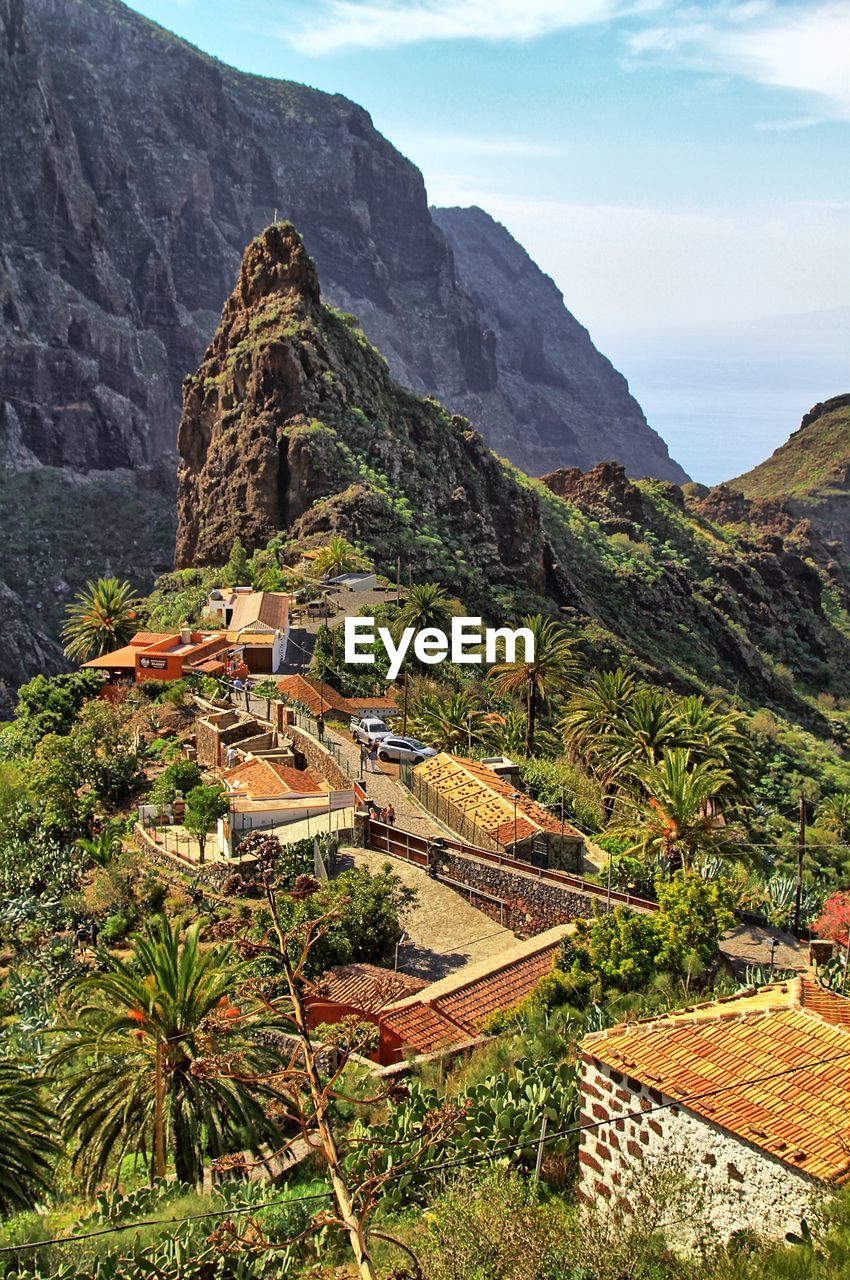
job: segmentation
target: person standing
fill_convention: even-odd
[[[375,773],[379,772],[377,766],[378,750],[378,746],[376,742],[374,742],[369,746],[368,757],[371,769],[371,772]]]
[[[368,762],[369,755],[368,746],[362,742],[360,744],[360,775],[362,776]]]
[[[323,714],[320,712],[317,718],[317,724],[318,738],[320,743],[324,742],[325,730],[325,723]]]
[[[396,817],[394,807],[391,803],[386,806],[384,821],[390,826],[394,826]]]

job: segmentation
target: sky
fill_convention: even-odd
[[[132,7],[240,69],[295,80],[350,97],[369,111],[377,127],[422,170],[432,205],[480,205],[506,226],[561,288],[567,305],[626,377],[652,423],[692,477],[711,484],[750,468],[783,442],[812,403],[850,389],[850,0],[239,0],[134,0]]]

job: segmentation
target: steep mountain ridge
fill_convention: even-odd
[[[594,346],[587,331],[567,309],[561,292],[508,231],[479,207],[432,209],[433,217],[450,242],[465,287],[493,337],[499,384],[511,413],[505,416],[504,406],[488,404],[474,390],[452,400],[452,406],[476,422],[487,422],[486,439],[492,448],[517,462],[521,455],[523,469],[534,476],[569,463],[584,469],[615,458],[631,476],[647,474],[682,483],[688,479],[682,468],[670,459],[665,444],[649,427],[640,407],[630,394],[627,381]]]
[[[799,690],[847,692],[849,584],[837,595],[831,582],[794,547],[777,537],[712,519],[676,485],[658,480],[631,481],[620,464],[601,464],[589,472],[566,468],[534,481],[491,453],[467,420],[395,384],[383,359],[349,317],[322,304],[315,270],[294,227],[277,223],[247,248],[240,277],[197,374],[186,380],[178,442],[181,455],[177,557],[179,566],[223,563],[237,533],[251,550],[282,534],[280,555],[292,564],[336,530],[364,544],[383,573],[395,574],[396,558],[418,579],[439,579],[475,610],[495,620],[539,608],[570,618],[602,662],[625,657],[683,688],[738,688],[742,697],[812,715]]]
[[[609,363],[588,344],[572,375],[589,393],[538,420],[510,362],[501,367],[499,343],[463,283],[467,236],[454,252],[430,214],[421,173],[377,132],[365,110],[345,99],[297,84],[245,74],[217,62],[114,0],[0,0],[0,115],[4,180],[0,211],[3,258],[0,297],[5,322],[1,435],[6,460],[88,468],[148,466],[173,445],[182,376],[195,367],[238,270],[243,247],[278,212],[300,226],[333,303],[356,314],[400,381],[421,393],[476,410],[476,424],[528,471],[548,449],[547,466],[583,462],[602,418],[623,423],[629,446],[628,470],[684,478]]]
[[[741,476],[727,482],[727,489],[743,494],[750,501],[748,516],[764,526],[783,519],[808,522],[817,538],[826,546],[826,554],[840,560],[845,568],[850,568],[850,394],[843,394],[817,404],[803,417],[800,427],[765,461]]]

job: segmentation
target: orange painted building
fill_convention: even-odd
[[[117,650],[86,662],[83,669],[102,671],[109,683],[140,683],[147,680],[175,681],[190,673],[221,675],[225,674],[225,654],[231,647],[226,635],[220,632],[200,632],[184,629],[175,634],[138,632],[127,645]]]

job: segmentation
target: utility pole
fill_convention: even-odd
[[[801,791],[799,799],[799,829],[797,863],[794,921],[794,931],[798,938],[801,931],[802,898],[803,880],[803,866],[806,844],[806,808],[804,796]]]
[[[159,1179],[164,1179],[166,1171],[164,1135],[164,1091],[163,1068],[163,1044],[160,1032],[158,1028],[156,1034],[155,1064],[155,1176]]]
[[[409,675],[405,670],[403,678],[403,716],[402,737],[406,736],[407,732],[408,710],[408,697]]]

